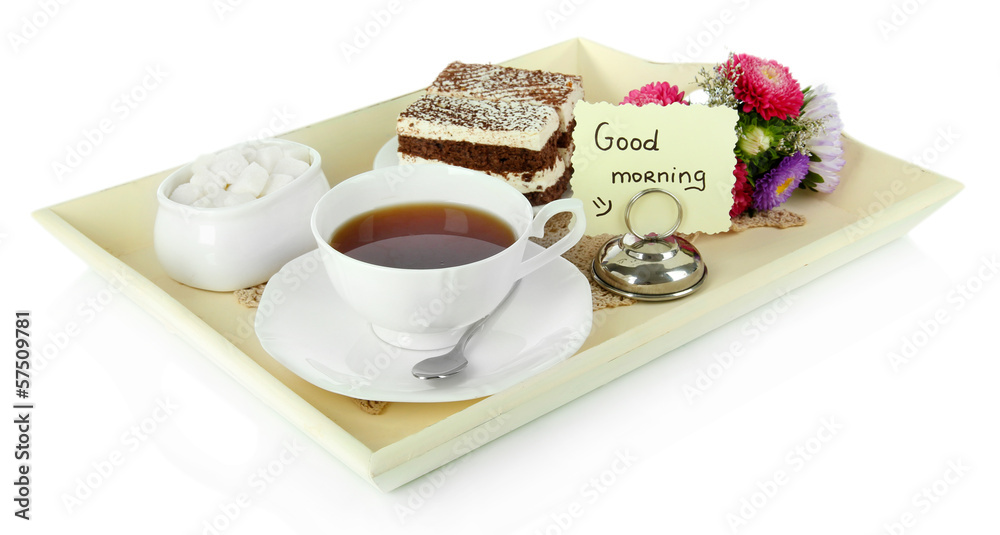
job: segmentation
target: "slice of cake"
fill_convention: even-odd
[[[523,193],[534,206],[558,199],[568,187],[569,173],[557,147],[560,136],[558,114],[553,107],[525,102],[493,101],[425,94],[400,114],[397,121],[400,160],[408,163],[439,162],[481,171],[504,180]]]
[[[520,102],[551,106],[557,110],[560,122],[559,127],[560,137],[556,145],[562,149],[570,149],[573,128],[576,124],[573,115],[574,105],[584,97],[581,77],[546,71],[520,69],[490,64],[469,64],[456,61],[447,66],[427,90],[428,94],[462,97],[486,100]]]

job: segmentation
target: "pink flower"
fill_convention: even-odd
[[[739,74],[735,81],[734,96],[743,102],[743,112],[755,111],[766,120],[776,117],[783,120],[798,115],[803,104],[803,94],[799,84],[792,76],[787,68],[772,60],[766,60],[747,54],[736,54],[733,58],[733,63],[739,66]],[[731,79],[736,76],[733,69],[727,69],[726,75]]]
[[[642,106],[648,104],[656,104],[664,106],[674,103],[681,103],[687,105],[688,103],[683,101],[685,93],[677,87],[665,82],[654,82],[644,86],[640,89],[630,91],[620,104],[632,104],[638,106]]]
[[[733,173],[736,178],[732,191],[734,201],[729,214],[731,218],[735,218],[752,206],[754,186],[749,183],[746,164],[737,158],[737,162]]]

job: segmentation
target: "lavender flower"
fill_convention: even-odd
[[[807,120],[823,120],[823,127],[822,131],[808,140],[806,149],[821,161],[809,162],[809,171],[822,177],[823,181],[814,185],[816,190],[825,193],[831,193],[840,183],[840,172],[845,164],[841,134],[843,127],[836,101],[832,99],[832,94],[824,84],[806,91],[804,96],[805,100],[801,117]]]

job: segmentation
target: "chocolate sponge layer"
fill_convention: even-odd
[[[557,144],[557,148],[568,148],[572,142],[572,135],[576,125],[576,121],[574,118],[569,124],[566,131],[559,133],[560,138]]]
[[[572,167],[567,167],[560,179],[553,185],[543,191],[537,192],[526,193],[525,196],[533,206],[539,206],[558,199],[564,194],[568,187],[572,174]]]
[[[476,170],[503,173],[530,173],[551,167],[557,157],[557,141],[560,136],[558,132],[553,134],[540,151],[496,145],[478,144],[465,141],[440,140],[399,135],[399,152],[405,154],[422,158],[441,161],[449,164]]]

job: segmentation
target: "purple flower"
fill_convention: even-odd
[[[807,149],[821,160],[810,163],[809,167],[811,171],[822,177],[824,181],[815,185],[817,191],[828,193],[832,192],[840,183],[840,172],[845,163],[841,135],[843,126],[836,101],[832,98],[832,94],[823,84],[807,91],[805,95],[806,102],[802,111],[802,117],[806,119],[823,120],[824,131],[819,135],[809,140],[807,144]]]
[[[760,211],[772,209],[786,201],[809,171],[809,157],[799,151],[792,155],[784,158],[778,165],[770,170],[762,177],[756,180],[753,198],[753,208]]]

